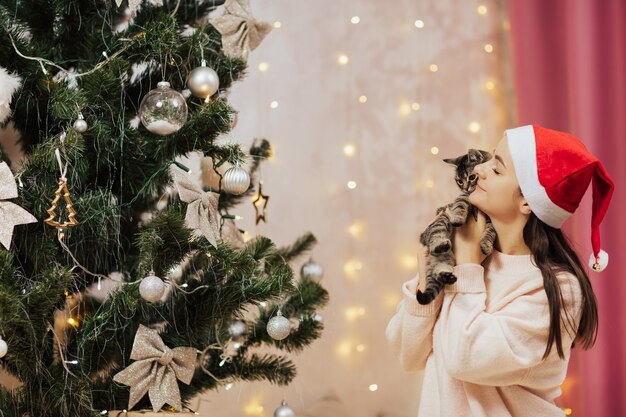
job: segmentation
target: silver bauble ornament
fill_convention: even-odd
[[[277,315],[268,321],[266,329],[268,333],[272,339],[277,340],[282,340],[289,336],[291,329],[291,324],[289,320],[283,316],[279,310]]]
[[[219,90],[219,78],[217,73],[211,68],[206,66],[206,62],[203,60],[201,66],[194,69],[189,73],[187,80],[187,85],[192,94],[198,98],[205,99],[214,95]]]
[[[3,340],[1,336],[0,337],[0,358],[2,358],[6,355],[8,351],[8,347],[7,343]]]
[[[187,122],[188,108],[185,99],[181,93],[170,88],[170,83],[165,81],[160,81],[156,89],[150,90],[142,100],[139,109],[139,114],[142,124],[151,132],[160,135],[167,135],[177,131]]]
[[[88,125],[81,113],[78,118],[74,123],[73,125],[75,130],[80,133],[84,133],[88,129]]]
[[[149,302],[155,302],[160,300],[164,294],[165,288],[164,282],[159,277],[155,276],[152,270],[149,275],[142,280],[140,284],[139,289],[140,294],[143,299]]]
[[[278,407],[274,412],[274,417],[295,417],[295,412],[289,407],[285,401],[282,401],[281,406]]]
[[[234,320],[229,324],[228,328],[228,332],[231,337],[235,340],[240,338],[244,335],[245,335],[247,331],[247,327],[245,323],[243,321],[239,320]]]
[[[321,280],[324,271],[322,265],[321,265],[311,259],[303,265],[301,269],[301,275],[304,279],[308,279],[312,280],[317,281]]]
[[[226,192],[230,194],[239,195],[244,193],[248,190],[250,183],[250,179],[249,175],[246,170],[238,166],[235,166],[226,171],[223,177],[222,182],[222,189]]]

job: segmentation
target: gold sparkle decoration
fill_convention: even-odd
[[[189,385],[194,375],[196,360],[196,349],[191,347],[177,347],[172,349],[166,346],[156,330],[140,325],[135,337],[130,359],[136,361],[114,376],[114,381],[130,386],[130,393],[128,409],[132,409],[147,392],[154,412],[159,411],[166,403],[178,410],[182,410],[180,391],[177,380]]]
[[[255,208],[256,218],[256,225],[262,220],[267,224],[266,215],[266,210],[269,197],[268,195],[264,195],[262,190],[263,182],[261,181],[259,185],[258,193],[256,199],[252,202]],[[261,210],[263,214],[259,214],[259,210]]]
[[[47,211],[49,217],[44,220],[45,223],[58,229],[61,237],[65,236],[62,231],[67,228],[75,226],[79,224],[75,217],[77,213],[73,207],[73,203],[70,197],[70,193],[67,186],[67,181],[64,177],[58,179],[58,187],[55,193],[55,197],[52,201],[51,206]],[[57,220],[57,215],[56,211],[58,207],[58,203],[62,196],[64,199],[68,213],[68,217],[66,221],[61,222]]]
[[[257,48],[265,37],[272,29],[272,25],[269,23],[256,21],[251,14],[249,0],[226,0],[224,7],[224,14],[217,18],[209,21],[218,31],[222,36],[222,44],[224,53],[230,57],[247,59],[249,52]]]

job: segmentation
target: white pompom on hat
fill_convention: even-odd
[[[523,195],[536,216],[551,227],[560,228],[566,219],[573,214],[579,205],[589,185],[593,181],[591,232],[591,238],[593,251],[589,260],[589,265],[594,271],[601,272],[608,264],[608,255],[600,246],[600,224],[606,214],[614,189],[614,183],[599,160],[588,151],[582,142],[571,134],[546,128],[536,125],[527,125],[505,131],[517,178]]]

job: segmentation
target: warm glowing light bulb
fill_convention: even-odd
[[[439,148],[435,146],[431,147],[431,152],[433,155],[437,155],[439,152]]]
[[[349,61],[349,59],[347,55],[343,54],[338,57],[338,63],[341,65],[346,65]]]
[[[437,72],[438,70],[438,65],[436,64],[430,64],[429,68],[431,72]]]
[[[278,107],[279,103],[277,101],[273,101],[270,103],[270,107],[273,109],[276,109]]]
[[[266,72],[269,68],[269,63],[265,62],[261,62],[260,64],[259,62],[258,69],[262,72]]]
[[[351,23],[354,24],[358,24],[360,22],[360,18],[357,16],[353,16],[351,19]]]
[[[486,15],[487,13],[487,7],[484,5],[479,5],[477,8],[477,12],[481,15]]]
[[[411,112],[411,108],[410,103],[406,102],[404,102],[400,104],[398,111],[401,116],[406,116],[410,114]]]
[[[346,144],[345,146],[344,144],[343,150],[344,154],[349,157],[354,156],[356,149],[355,145],[351,144]]]
[[[406,254],[401,256],[401,263],[404,268],[408,270],[412,270],[418,267],[417,258],[416,256],[410,255],[406,255]]]
[[[420,105],[418,102],[413,102],[411,106],[411,107],[413,111],[417,111],[420,110],[421,106]]]
[[[362,269],[362,263],[357,259],[351,259],[344,264],[344,273],[350,278],[355,278],[360,270]]]
[[[77,326],[78,324],[78,323],[75,319],[70,317],[70,318],[67,319],[67,323],[73,326]]]
[[[378,385],[376,384],[371,384],[369,387],[369,391],[374,392],[378,390]]]
[[[356,351],[359,352],[363,352],[365,349],[365,345],[361,344],[360,344],[356,346]]]
[[[473,121],[475,122],[471,122],[468,127],[469,131],[473,133],[477,133],[481,130],[481,126],[480,123]]]
[[[365,315],[365,308],[363,307],[358,307],[354,306],[352,307],[348,307],[345,312],[345,316],[347,321],[352,322],[361,317]]]
[[[494,52],[493,51],[493,45],[489,44],[485,44],[484,46],[484,50],[488,53]]]
[[[366,103],[367,101],[367,97],[365,95],[361,95],[359,98],[359,102],[362,103]]]
[[[352,348],[351,343],[347,341],[345,341],[340,343],[337,347],[337,353],[341,356],[347,357],[351,354]]]
[[[348,181],[347,185],[349,189],[354,189],[358,186],[357,185],[356,181],[350,180],[352,181]]]
[[[363,225],[359,222],[355,222],[349,226],[348,229],[349,234],[354,238],[360,238],[363,232]]]
[[[490,90],[490,91],[495,89],[495,84],[492,80],[485,82],[484,86],[486,88],[484,89]]]
[[[430,179],[426,181],[426,187],[428,188],[432,188],[434,187],[434,183],[432,179],[431,181]]]
[[[572,409],[570,408],[566,408],[564,409],[563,410],[565,415],[568,416],[572,414]]]
[[[280,21],[276,21],[275,23],[274,21],[274,28],[281,28],[282,25]]]
[[[418,20],[414,21],[416,22],[414,23],[417,28],[422,28],[424,27],[424,23],[423,21],[418,19]]]

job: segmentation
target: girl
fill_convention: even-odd
[[[456,263],[454,270],[458,282],[446,287],[430,305],[419,305],[415,292],[424,290],[424,269],[428,249],[421,248],[419,275],[402,286],[404,297],[387,327],[386,338],[406,370],[425,370],[418,417],[472,416],[476,417],[533,416],[563,416],[563,411],[553,402],[561,393],[560,386],[565,378],[571,349],[576,341],[586,350],[595,342],[598,326],[596,300],[588,277],[581,263],[560,229],[561,225],[577,208],[589,184],[593,178],[592,253],[590,264],[594,270],[601,271],[608,262],[608,255],[600,249],[599,226],[608,206],[614,186],[599,160],[589,153],[578,139],[566,133],[529,125],[506,131],[491,160],[474,168],[478,178],[476,190],[470,195],[470,202],[480,210],[477,221],[469,215],[467,224],[455,230],[452,242]],[[485,214],[489,216],[498,235],[493,253],[487,258],[480,251],[479,242],[486,225]]]

